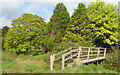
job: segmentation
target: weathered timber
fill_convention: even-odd
[[[77,52],[79,50],[77,49],[73,50],[69,51],[71,52],[64,53],[66,57],[67,56],[69,55],[73,52]],[[57,58],[53,61],[56,61],[62,59],[62,57],[58,57],[60,58]],[[56,55],[56,54],[55,53],[55,55]]]
[[[82,48],[86,48],[89,49],[87,48],[95,49],[99,49],[96,47],[80,47]],[[106,49],[104,48],[99,48],[102,49]]]
[[[89,51],[92,52],[99,52],[97,51]],[[87,51],[80,51],[83,52],[89,52]],[[103,51],[98,51],[101,52],[105,52]]]
[[[65,59],[65,55],[63,53],[62,58],[62,71],[64,69],[64,65]]]
[[[100,57],[97,59],[98,58],[90,59],[88,60],[90,61],[84,60],[82,60],[82,62],[87,63],[98,60],[106,59],[106,57]]]
[[[72,51],[65,53],[65,56],[67,56],[71,54],[73,52],[75,52],[79,50],[77,49],[73,50],[70,50]]]
[[[97,59],[98,61],[100,50],[99,52],[99,47],[98,49]]]
[[[106,57],[106,47],[104,50],[104,57]]]
[[[79,47],[78,57],[78,61],[79,60],[81,52],[81,47]]]
[[[56,54],[54,55],[59,55],[72,49],[74,47],[70,47],[70,48],[63,51]]]
[[[78,55],[79,54],[75,54],[70,57],[66,59],[65,60],[65,61],[69,60]]]
[[[62,57],[58,57],[60,58],[57,58],[53,61],[56,61],[62,59]]]
[[[53,55],[53,59],[52,60],[54,65],[55,55],[54,53]]]
[[[79,46],[79,48],[73,50],[73,48],[77,48],[75,47],[71,47],[67,50],[65,50],[56,54],[53,54],[53,57],[51,54],[50,59],[50,69],[53,70],[53,63],[58,60],[62,59],[62,69],[64,69],[65,64],[68,64],[64,62],[73,58],[73,57],[77,57],[76,61],[77,63],[75,64],[81,65],[79,64],[88,63],[94,61],[96,61],[101,60],[106,58],[106,48],[102,48],[90,47],[83,47]],[[62,54],[62,56],[58,58],[55,58],[55,56],[59,55]],[[84,54],[88,53],[87,54],[87,55]],[[102,50],[103,49],[105,50]],[[86,51],[87,50],[89,51]]]
[[[50,57],[50,69],[53,70],[53,58],[51,54]]]
[[[90,52],[90,47],[88,51],[87,61],[88,63]]]

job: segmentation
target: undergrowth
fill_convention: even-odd
[[[78,66],[74,66],[70,67],[65,66],[65,69],[63,70],[61,69],[61,65],[59,61],[59,63],[55,63],[54,65],[54,69],[52,72],[50,69],[50,53],[47,54],[34,56],[30,55],[16,55],[15,53],[11,53],[3,51],[2,54],[3,55],[2,58],[2,72],[5,73],[118,73],[115,71],[111,71],[106,69],[100,64],[97,66],[94,64],[83,65],[82,67]]]

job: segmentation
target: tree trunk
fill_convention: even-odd
[[[52,25],[51,33],[51,37],[53,40],[54,36],[54,30]]]

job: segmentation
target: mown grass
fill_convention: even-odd
[[[2,58],[2,72],[5,73],[118,73],[115,71],[111,71],[106,69],[100,64],[97,66],[94,64],[83,65],[82,67],[76,66],[68,67],[66,66],[64,70],[58,69],[54,69],[52,72],[50,69],[49,58],[50,54],[39,55],[35,56],[29,55],[19,55],[19,56],[14,53],[11,53],[3,51],[2,54],[3,55]],[[61,65],[57,66],[55,67],[60,67]]]

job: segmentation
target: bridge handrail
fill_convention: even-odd
[[[106,55],[106,48],[102,48],[90,47],[81,47],[80,45],[78,49],[71,50],[74,48],[78,48],[76,47],[70,47],[70,48],[56,54],[51,55],[50,58],[50,66],[52,71],[53,69],[53,65],[54,61],[56,61],[62,59],[62,69],[64,69],[64,65],[65,61],[70,60],[68,59],[72,59],[72,58],[77,56],[79,60],[80,58],[81,57],[85,57],[87,56],[87,60],[86,58],[87,62],[89,61],[89,56],[96,56],[97,56],[97,60],[99,55],[105,55],[103,57],[107,56]],[[65,57],[73,53],[74,52],[78,52],[76,54],[72,55],[68,58],[65,59]],[[81,55],[82,52],[88,52],[88,54],[86,55],[82,55],[82,56]],[[55,58],[55,56],[59,55],[62,54],[62,56],[58,58]],[[87,50],[89,51],[83,51],[81,50],[85,48],[89,49]],[[97,54],[93,54],[91,55],[90,52],[93,52],[91,53],[96,52],[97,52]],[[92,49],[98,49],[98,51],[92,51]],[[104,49],[104,51],[100,51],[100,49]],[[100,54],[100,52],[104,52],[104,54]],[[66,51],[67,53],[65,53]],[[69,52],[67,52],[67,51],[68,51]]]
[[[52,71],[53,69],[53,65],[54,61],[56,61],[62,59],[62,56],[57,58],[55,58],[55,57],[68,51],[69,51],[74,48],[78,48],[76,47],[70,47],[70,48],[63,51],[56,54],[50,55],[50,63],[51,67],[50,65]]]

